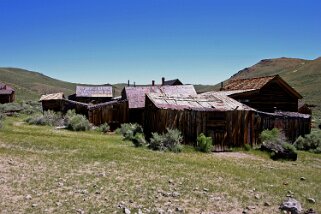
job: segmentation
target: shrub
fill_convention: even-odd
[[[131,141],[132,141],[135,147],[140,147],[146,145],[146,141],[145,137],[143,133],[136,133],[134,137],[133,137]]]
[[[53,111],[47,111],[43,113],[45,114],[36,114],[27,118],[25,121],[29,124],[36,125],[44,125],[55,126],[59,126],[63,125],[63,119],[60,113],[57,113]]]
[[[202,132],[197,138],[197,144],[196,149],[199,151],[208,153],[209,151],[210,153],[213,147],[213,145],[212,138],[210,137],[206,137]]]
[[[163,151],[168,150],[174,152],[180,152],[182,149],[181,143],[183,139],[183,138],[180,131],[176,129],[167,129],[167,132],[164,134],[152,133],[152,137],[150,140],[149,148],[153,149],[154,150],[159,150]]]
[[[271,129],[273,130],[266,130],[262,131],[261,135],[260,133],[260,138],[262,142],[269,141],[274,141],[278,139],[279,137],[280,139],[280,131],[276,128]]]
[[[33,101],[24,101],[21,103],[22,111],[20,111],[24,114],[31,115],[31,114],[40,113],[41,111],[41,106],[39,102]]]
[[[110,125],[109,127],[108,123],[103,123],[105,124],[101,124],[97,129],[97,131],[104,133],[106,133],[110,131]]]
[[[131,140],[135,137],[136,133],[143,133],[143,129],[142,126],[136,123],[133,124],[129,123],[125,123],[127,124],[122,124],[120,130],[121,134],[124,136],[125,140]]]
[[[249,144],[245,144],[244,147],[245,151],[250,151],[251,150],[251,146]]]
[[[294,145],[298,150],[303,150],[312,152],[317,153],[321,153],[321,134],[316,133],[312,133],[305,136],[307,137],[304,138],[300,136],[295,142]]]
[[[23,109],[21,105],[18,103],[8,103],[4,104],[0,104],[0,112],[5,113],[14,112],[18,112],[22,110]]]
[[[1,113],[0,114],[0,121],[4,120],[6,117],[6,115]]]
[[[86,131],[90,129],[91,128],[91,124],[90,123],[85,116],[77,114],[71,116],[69,115],[67,120],[65,120],[65,124],[67,128],[68,129],[74,131]]]

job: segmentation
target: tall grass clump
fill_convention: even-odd
[[[142,126],[136,123],[124,123],[126,124],[122,124],[120,128],[120,132],[123,136],[125,140],[132,140],[138,132],[139,133],[143,133],[143,129]]]
[[[84,115],[76,114],[74,110],[69,110],[65,116],[64,121],[67,129],[74,131],[86,131],[91,129],[91,125],[87,118]]]
[[[180,131],[176,129],[167,129],[167,132],[163,134],[153,133],[152,134],[152,138],[150,139],[149,148],[154,150],[167,151],[167,150],[173,152],[181,152],[182,148],[181,142],[182,144],[183,139],[182,135]]]
[[[318,133],[313,133],[309,134],[304,137],[300,136],[295,142],[294,145],[298,150],[302,150],[311,152],[316,153],[321,153],[321,134],[320,132]]]
[[[106,133],[110,131],[110,125],[109,127],[108,123],[103,123],[105,124],[101,124],[96,130],[99,132]]]
[[[212,148],[213,148],[213,144],[212,139],[211,137],[207,137],[202,133],[197,137],[197,141],[196,150],[207,153],[211,152]]]

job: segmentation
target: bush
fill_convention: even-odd
[[[260,133],[260,138],[262,142],[269,141],[274,141],[280,138],[280,131],[276,128],[271,129],[273,130],[266,130],[262,131],[261,135]]]
[[[27,118],[25,121],[29,124],[34,125],[44,125],[55,126],[59,126],[63,125],[63,119],[60,113],[57,113],[53,111],[47,111],[43,113],[45,114],[36,114]]]
[[[41,111],[41,106],[39,102],[33,101],[23,101],[21,104],[22,109],[21,113],[29,115],[37,113],[40,113]]]
[[[67,128],[68,129],[74,131],[86,131],[90,129],[91,128],[91,124],[90,123],[85,116],[77,114],[74,115],[70,114],[72,115],[68,115],[67,120],[65,120],[65,124]]]
[[[135,147],[140,147],[146,145],[146,141],[145,137],[143,133],[136,133],[134,137],[133,137],[131,141],[132,141]]]
[[[197,138],[197,144],[196,149],[199,151],[208,153],[209,151],[210,153],[213,147],[213,145],[212,138],[210,137],[206,137],[202,132]]]
[[[305,136],[307,137],[304,138],[301,136],[295,141],[294,146],[299,150],[309,151],[312,152],[317,153],[321,153],[321,134],[316,133],[312,133]]]
[[[245,151],[250,151],[252,149],[250,145],[249,144],[245,144],[244,147]]]
[[[109,127],[108,123],[103,123],[105,124],[101,124],[97,129],[97,131],[104,133],[106,133],[110,131],[110,125]]]
[[[120,133],[124,136],[125,140],[132,140],[138,132],[139,133],[143,133],[143,129],[142,126],[136,123],[133,124],[129,123],[125,123],[127,124],[122,124],[120,129]]]
[[[180,152],[182,149],[181,143],[183,139],[183,138],[180,131],[176,129],[167,129],[167,133],[164,134],[152,133],[152,137],[150,140],[149,148],[153,149],[154,150],[166,151],[166,150],[174,152]]]
[[[5,104],[0,104],[0,112],[5,113],[14,112],[18,112],[24,109],[22,107],[19,103],[7,103]]]

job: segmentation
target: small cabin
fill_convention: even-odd
[[[0,104],[11,103],[9,102],[14,102],[15,98],[15,90],[11,87],[5,84],[1,83],[0,84]]]
[[[69,96],[68,97],[69,100],[72,100],[78,102],[95,104],[107,102],[111,101],[113,97],[113,89],[111,85],[105,85],[101,86],[76,86],[76,93]]]
[[[42,103],[42,107],[43,111],[47,111],[50,110],[58,112],[58,111],[62,111],[63,99],[64,101],[65,97],[63,93],[61,92],[59,93],[55,93],[42,95],[40,99],[38,101]]]
[[[269,76],[246,79],[233,79],[226,84],[221,90],[223,94],[224,93],[230,97],[240,102],[260,111],[268,112],[283,111],[294,112],[298,112],[298,100],[303,97],[293,88],[278,75],[274,76]]]
[[[154,85],[150,86],[129,86],[124,88],[122,92],[122,99],[128,101],[128,112],[129,122],[143,124],[144,113],[145,103],[145,98],[146,94],[153,93],[162,93],[167,95],[188,96],[194,96],[197,94],[195,90],[193,85],[185,85],[169,86],[165,86]]]

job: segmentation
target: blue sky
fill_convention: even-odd
[[[105,0],[0,0],[0,67],[18,67],[40,72],[55,78],[73,82],[96,84],[125,82],[129,79],[139,84],[150,83],[153,78],[159,82],[163,75],[167,79],[178,78],[187,83],[215,84],[229,77],[239,70],[252,65],[264,58],[288,57],[312,59],[321,56],[321,1],[313,0],[241,0]]]

